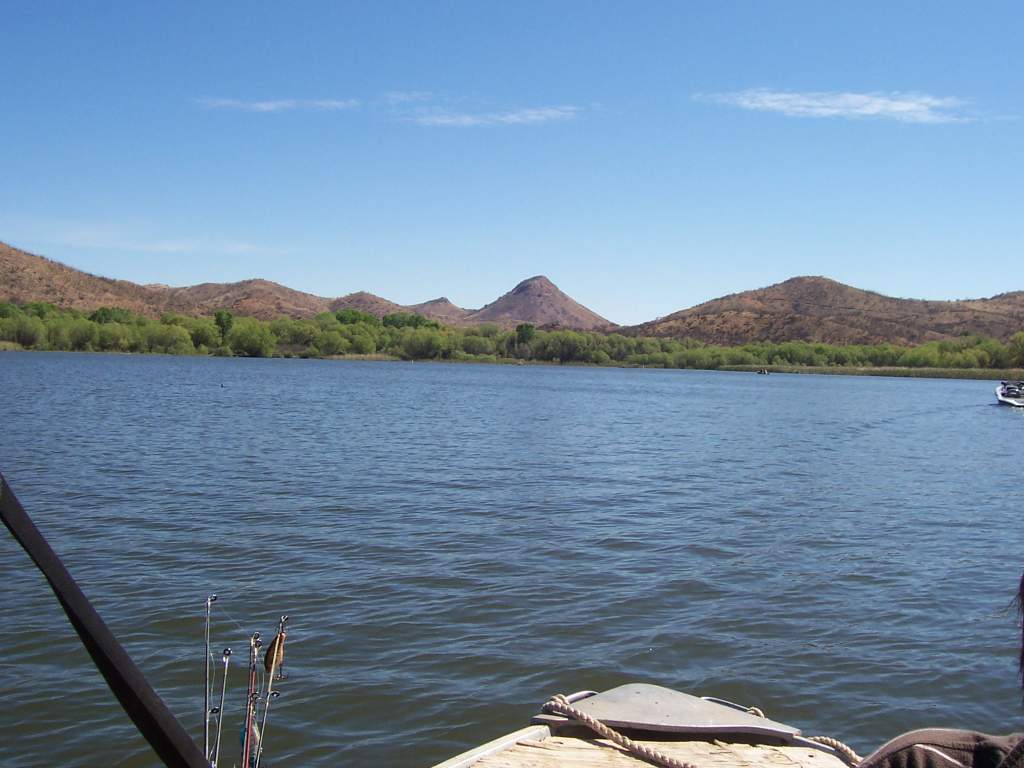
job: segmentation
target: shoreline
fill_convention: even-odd
[[[718,370],[755,373],[761,367],[773,373],[869,376],[904,378],[968,379],[999,381],[1024,379],[1024,369],[938,368],[885,367],[833,366],[812,366],[771,365],[767,366],[724,366]]]
[[[1024,380],[1024,368],[1000,369],[960,368],[917,368],[893,366],[868,367],[856,366],[742,365],[722,366],[715,368],[647,366],[632,364],[601,364],[581,362],[560,362],[511,358],[461,359],[434,359],[414,360],[378,353],[327,356],[305,358],[293,355],[278,355],[259,359],[308,359],[332,361],[391,362],[401,363],[484,364],[518,366],[545,366],[599,368],[712,371],[757,374],[757,370],[764,369],[770,373],[869,376],[899,378],[959,379],[979,380]],[[178,355],[159,353],[120,352],[85,350],[47,350],[27,349],[13,342],[0,341],[0,353],[9,352],[85,354],[180,357],[227,357],[210,354]],[[251,359],[244,356],[232,356],[241,359]]]

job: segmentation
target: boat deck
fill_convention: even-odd
[[[638,683],[625,685],[597,694],[589,691],[554,699],[533,720],[533,724],[452,758],[434,768],[639,768],[652,764],[598,735],[591,728],[619,733],[668,757],[699,768],[849,768],[834,752],[803,739],[796,728],[768,719],[761,712],[719,700],[705,699],[655,685]]]
[[[592,738],[585,735],[549,735],[548,729],[534,727],[512,734],[485,747],[442,764],[436,768],[578,768],[650,768],[651,764],[602,739]],[[797,746],[776,746],[696,740],[660,741],[637,739],[641,743],[700,768],[849,768],[839,757],[817,749]]]

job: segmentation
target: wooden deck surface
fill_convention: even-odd
[[[542,740],[523,739],[511,747],[473,763],[474,768],[639,768],[650,764],[601,739],[594,740],[559,736],[552,736]],[[672,741],[668,742],[647,741],[643,742],[664,753],[685,761],[699,768],[848,768],[840,759],[825,752],[809,748],[789,746],[768,746],[698,741]]]

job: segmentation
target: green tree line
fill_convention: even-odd
[[[102,308],[89,314],[44,303],[17,305],[0,302],[0,340],[26,349],[267,357],[321,357],[377,355],[412,360],[492,361],[511,360],[677,368],[712,369],[741,366],[826,366],[1001,369],[1024,366],[1024,332],[1017,333],[1006,342],[974,335],[913,346],[877,345],[836,345],[810,342],[754,343],[735,346],[715,346],[693,341],[564,330],[542,330],[525,323],[510,331],[490,323],[467,328],[447,327],[417,314],[397,313],[380,318],[351,309],[304,319],[281,318],[265,321],[220,310],[211,317],[192,317],[167,313],[157,321],[120,308]]]

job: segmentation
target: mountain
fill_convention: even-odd
[[[523,281],[510,291],[495,301],[472,313],[467,318],[469,322],[476,323],[492,322],[508,327],[524,322],[544,327],[556,327],[586,330],[609,329],[613,324],[572,299],[555,286],[546,276],[535,276]]]
[[[510,329],[522,321],[549,328],[609,330],[617,327],[567,296],[545,276],[527,278],[500,298],[478,310],[465,310],[443,297],[407,307],[363,291],[330,300],[261,279],[178,287],[145,285],[88,274],[55,261],[0,243],[0,300],[21,303],[41,301],[89,312],[103,306],[122,307],[143,315],[158,316],[165,312],[206,316],[223,307],[237,314],[267,319],[284,316],[307,318],[323,312],[352,308],[379,316],[397,312],[415,312],[452,326],[496,323]],[[696,339],[708,343],[729,345],[760,341],[806,340],[833,343],[879,343],[914,344],[974,333],[1004,339],[1024,328],[1024,291],[1005,293],[989,298],[941,301],[894,298],[856,288],[822,277],[796,277],[775,285],[722,297],[647,323],[617,330],[627,334]]]
[[[622,331],[629,334],[694,339],[713,344],[731,345],[759,341],[777,342],[799,340],[832,343],[876,343],[915,344],[967,334],[979,334],[1003,339],[1024,328],[1024,292],[1009,293],[986,299],[939,301],[894,298],[856,288],[822,277],[797,277],[768,287],[725,296]]]
[[[149,314],[154,297],[153,290],[134,283],[95,276],[72,268],[51,260],[22,251],[0,242],[0,300],[21,303],[44,301],[64,307],[74,307],[89,311],[102,306],[117,306],[136,312]]]
[[[335,312],[345,309],[353,309],[380,317],[389,314],[409,311],[406,307],[362,290],[330,301],[329,306],[329,311]]]
[[[270,281],[254,279],[231,283],[206,283],[182,288],[156,284],[144,285],[91,275],[43,257],[0,243],[0,300],[21,303],[40,301],[88,312],[103,306],[121,307],[143,315],[158,316],[166,312],[194,315],[209,315],[219,309],[227,309],[236,314],[267,319],[284,316],[307,318],[323,312],[352,308],[378,316],[399,312],[416,312],[445,324],[460,326],[494,322],[510,328],[522,321],[541,326],[586,329],[610,327],[610,323],[573,300],[544,277],[530,278],[496,301],[477,311],[463,309],[444,297],[409,306],[401,305],[370,293],[362,291],[331,299],[295,290]]]
[[[211,314],[219,308],[229,308],[234,313],[268,319],[285,315],[307,318],[327,309],[327,300],[264,280],[248,280],[226,284],[208,283],[187,287],[172,287],[161,285],[143,286],[127,281],[95,276],[42,257],[0,243],[0,300],[18,303],[41,301],[89,312],[104,306],[117,306],[145,315],[156,316],[166,312],[175,312],[188,315]]]
[[[435,320],[443,324],[458,326],[467,324],[467,320],[472,312],[457,306],[445,296],[425,302],[410,306],[408,310]]]
[[[211,314],[220,308],[229,308],[234,314],[269,319],[283,316],[300,317],[310,317],[329,310],[327,299],[292,289],[276,283],[260,279],[251,279],[233,283],[205,283],[194,286],[175,288],[158,288],[155,292],[162,293],[167,301],[166,309],[184,314]]]

